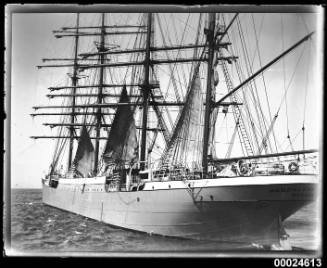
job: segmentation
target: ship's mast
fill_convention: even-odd
[[[93,170],[96,174],[98,170],[100,139],[108,139],[101,136],[101,127],[111,127],[101,122],[103,116],[112,114],[101,110],[105,108],[116,108],[120,106],[135,106],[143,108],[142,119],[142,124],[136,127],[141,129],[141,146],[140,155],[141,169],[145,169],[146,157],[146,147],[147,131],[159,131],[155,129],[147,127],[149,105],[155,109],[159,106],[185,106],[185,102],[178,101],[171,102],[154,100],[157,96],[150,90],[157,86],[150,81],[150,67],[163,64],[178,63],[184,64],[191,62],[207,62],[207,79],[204,121],[202,167],[205,177],[208,171],[208,152],[211,110],[226,105],[241,105],[235,102],[225,102],[225,100],[268,68],[309,38],[313,33],[309,34],[287,50],[252,75],[218,101],[213,100],[212,78],[214,54],[220,48],[226,48],[230,43],[221,41],[237,16],[234,17],[224,32],[215,29],[216,14],[212,13],[208,17],[208,28],[204,30],[208,37],[205,43],[192,45],[184,44],[156,47],[151,44],[152,28],[153,21],[151,13],[148,13],[146,25],[138,26],[124,25],[104,26],[105,17],[102,13],[102,26],[81,27],[85,29],[101,29],[101,32],[81,32],[79,25],[79,14],[77,18],[77,27],[65,27],[59,31],[55,31],[55,38],[70,37],[75,38],[75,58],[71,59],[64,58],[44,59],[42,61],[70,61],[67,63],[53,64],[36,66],[40,68],[51,67],[73,67],[72,86],[50,87],[49,91],[54,91],[68,89],[72,90],[70,94],[57,94],[47,95],[51,98],[56,97],[72,99],[72,105],[68,106],[59,105],[55,106],[34,106],[35,110],[47,108],[57,109],[69,108],[72,112],[50,113],[33,113],[32,116],[53,115],[69,115],[71,119],[69,123],[52,123],[44,124],[51,127],[68,126],[70,130],[70,135],[46,136],[31,136],[35,139],[44,138],[70,139],[69,158],[69,167],[71,166],[73,140],[79,136],[74,132],[74,128],[81,127],[81,123],[76,123],[75,117],[80,116],[92,115],[96,117],[95,122],[87,126],[95,127],[96,135],[89,137],[95,140],[95,149],[96,157]],[[117,67],[124,67],[126,66],[144,66],[144,75],[142,83],[128,84],[104,84],[104,68]],[[123,86],[138,87],[143,91],[139,95],[143,97],[143,102],[119,103],[103,103],[103,98],[109,94],[103,94],[103,88]],[[105,35],[125,35],[146,34],[146,46],[125,50],[105,49]],[[201,48],[205,48],[200,57],[193,56],[185,58],[177,57],[173,59],[165,58],[151,59],[151,51],[162,51]],[[97,53],[91,52],[77,55],[78,45],[78,37],[101,36]],[[99,83],[81,86],[77,84],[78,76],[78,70],[96,69],[100,68]],[[106,55],[115,54],[124,54],[126,53],[144,53],[144,59],[140,61],[107,62]],[[75,97],[82,98],[97,97],[97,102],[93,104],[81,104],[75,103]],[[146,31],[106,31],[109,27],[122,29],[131,27],[146,28]],[[98,88],[97,94],[80,93],[76,94],[76,90],[84,88]],[[230,61],[238,58],[233,56],[220,56],[215,58],[215,61]],[[160,123],[160,131],[166,131],[164,120],[158,116]],[[89,112],[87,108],[94,108],[97,110]],[[95,64],[88,61],[99,61]],[[74,111],[78,108],[85,111]]]
[[[72,164],[72,157],[73,145],[74,137],[73,139],[74,134],[74,130],[75,112],[75,102],[76,96],[75,98],[76,93],[77,79],[78,81],[77,75],[78,61],[77,56],[78,58],[78,54],[79,28],[79,13],[77,13],[76,26],[75,46],[74,51],[74,59],[73,76],[71,77],[72,81],[72,89],[71,93],[72,97],[72,108],[71,117],[70,123],[73,125],[69,128],[70,132],[70,142],[69,146],[68,165],[68,170],[69,170]]]
[[[102,114],[101,113],[101,107],[98,107],[97,111],[96,120],[96,134],[95,147],[95,151],[94,172],[96,174],[98,170],[99,150],[100,137],[101,125]],[[100,55],[99,54],[100,60],[100,64],[103,65],[105,60],[105,55],[101,53],[105,51],[105,49],[104,44],[106,31],[104,23],[105,19],[105,15],[103,12],[102,15],[101,36],[99,51]],[[98,105],[102,103],[103,96],[102,92],[103,88],[104,78],[103,73],[104,75],[104,67],[100,67],[100,71],[99,84],[97,101]]]
[[[203,133],[203,150],[202,161],[203,173],[206,177],[208,170],[208,151],[209,141],[210,125],[209,125],[212,106],[212,71],[214,51],[214,37],[215,27],[216,13],[209,13],[208,27],[207,32],[208,50],[207,73],[206,99],[205,106],[204,130]]]
[[[140,164],[141,169],[144,169],[145,165],[146,153],[146,142],[147,128],[148,106],[150,86],[149,80],[150,62],[150,43],[151,39],[152,17],[152,13],[148,13],[147,20],[147,29],[146,46],[146,50],[144,64],[145,71],[144,74],[144,82],[142,90],[143,90],[142,95],[143,93],[143,105],[142,124],[141,145],[141,153],[140,157],[141,165]]]

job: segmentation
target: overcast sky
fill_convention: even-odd
[[[11,110],[6,112],[11,113],[11,187],[26,188],[41,188],[41,178],[47,171],[52,158],[53,142],[45,139],[33,140],[28,136],[49,134],[49,130],[42,126],[42,122],[45,122],[44,118],[32,118],[29,114],[33,112],[32,106],[50,103],[44,95],[49,93],[46,87],[58,85],[58,70],[49,72],[45,77],[45,71],[40,72],[35,66],[42,64],[41,59],[50,55],[55,56],[58,50],[72,52],[73,46],[54,38],[52,31],[68,25],[73,25],[76,14],[67,14],[17,13],[12,16],[11,79],[11,89],[7,88],[6,90],[11,90]],[[309,14],[300,18],[298,14],[284,14],[285,33],[285,49],[307,33],[306,26],[309,30],[316,30],[316,14]],[[281,29],[274,29],[277,14],[272,15],[266,14],[264,23],[271,27],[271,31],[263,33],[262,40],[269,43],[273,52],[261,55],[264,64],[282,51],[276,35]],[[320,107],[319,101],[322,95],[318,87],[317,77],[312,74],[314,88],[309,88],[315,93],[307,95],[313,97],[313,101],[308,101],[311,106],[315,106],[309,116],[312,125],[315,129],[313,139],[317,141],[319,137],[319,129],[316,124],[320,117],[316,109]],[[296,107],[294,111],[302,114],[300,103],[303,103],[303,80],[297,85],[301,93],[301,99],[291,95],[289,106],[292,106],[292,97]],[[313,51],[311,64],[317,62],[318,52],[316,46]],[[280,73],[281,63],[269,72],[271,76],[275,72]],[[317,145],[317,142],[312,142],[313,146]],[[261,17],[256,17],[259,23]]]

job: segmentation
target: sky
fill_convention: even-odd
[[[33,112],[32,106],[49,104],[49,100],[45,96],[48,92],[47,87],[56,85],[67,78],[57,70],[39,71],[36,66],[42,64],[41,58],[70,54],[73,48],[72,44],[54,38],[52,31],[68,25],[73,25],[75,20],[75,14],[55,13],[15,13],[12,19],[12,33],[6,36],[11,39],[11,52],[11,88],[5,88],[11,91],[10,110],[5,111],[11,115],[11,155],[10,159],[11,175],[11,186],[15,188],[41,188],[41,177],[45,175],[48,170],[51,161],[53,148],[53,141],[44,139],[32,140],[29,136],[49,134],[49,130],[41,122],[45,122],[44,118],[32,118],[29,114]],[[315,14],[304,15],[302,19],[296,14],[283,14],[284,47],[287,48],[307,33],[307,29],[317,30],[317,22]],[[266,48],[266,52],[262,52],[262,63],[266,63],[282,51],[280,39],[276,39],[281,29],[273,25],[279,25],[280,15],[276,14],[264,14],[264,25],[260,39],[261,45]],[[308,100],[308,106],[314,106],[310,112],[308,123],[314,130],[308,143],[312,142],[313,147],[319,146],[317,142],[319,138],[319,120],[321,93],[317,87],[319,87],[319,72],[312,72],[319,69],[315,66],[311,68],[313,80],[309,85],[316,90],[310,96],[312,100]],[[290,90],[288,101],[288,107],[295,106],[294,111],[289,107],[289,114],[291,118],[302,115],[302,107],[304,99],[304,87],[306,74],[304,70],[300,77],[294,85],[303,93],[295,93]],[[285,71],[286,81],[290,81],[294,67],[295,61],[291,58],[277,64],[267,72],[267,82],[270,78],[270,90],[274,90],[272,86],[280,87],[275,77],[280,77],[283,64],[290,67]],[[317,63],[319,51],[316,45],[319,39],[314,36],[311,65]],[[254,17],[259,26],[263,15],[258,14]],[[85,23],[97,21],[85,17]],[[282,96],[277,95],[274,108]],[[255,69],[259,68],[257,60],[253,67]],[[300,65],[305,66],[309,57]],[[240,82],[236,81],[235,86]],[[228,18],[232,17],[231,13]]]

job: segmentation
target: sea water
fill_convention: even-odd
[[[86,252],[192,252],[229,252],[246,250],[250,247],[243,247],[239,244],[214,242],[210,241],[199,241],[164,237],[119,229],[97,221],[78,215],[42,204],[42,193],[40,189],[13,189],[11,195],[11,247],[15,252],[31,254],[35,253]],[[318,250],[319,233],[317,232],[319,225],[319,214],[317,210],[316,203],[311,203],[303,208],[286,220],[285,225],[287,232],[290,236],[290,240],[294,251],[313,250]]]

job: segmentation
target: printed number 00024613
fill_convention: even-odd
[[[277,267],[322,267],[322,262],[320,258],[315,259],[305,258],[306,259],[300,258],[277,258],[275,259],[274,260],[274,266]]]

